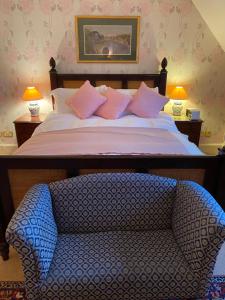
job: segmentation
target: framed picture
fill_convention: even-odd
[[[119,17],[86,16],[77,16],[75,18],[77,41],[77,62],[110,62],[125,63],[123,62],[136,63],[138,59],[139,25],[139,16]]]

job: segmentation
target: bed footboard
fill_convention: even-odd
[[[79,175],[96,172],[142,172],[180,179],[192,180],[197,182],[206,188],[217,200],[224,209],[225,207],[225,156],[151,156],[116,156],[103,155],[99,156],[41,156],[37,157],[25,156],[0,156],[0,163],[0,251],[3,259],[8,259],[8,246],[4,237],[7,226],[16,208],[19,204],[27,190],[36,183],[45,183]]]

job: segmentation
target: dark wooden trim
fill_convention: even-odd
[[[219,156],[192,156],[152,155],[121,155],[117,156],[113,155],[74,155],[68,156],[64,155],[58,156],[50,156],[46,155],[36,156],[22,156],[24,155],[16,156],[4,156],[0,156],[0,165],[8,169],[62,169],[60,168],[69,169],[75,167],[78,169],[83,168],[112,168],[110,169],[133,168],[143,169],[150,168],[163,168],[168,169],[185,168],[183,169],[201,168],[206,169],[207,164],[215,162],[218,160]]]

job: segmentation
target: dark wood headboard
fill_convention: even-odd
[[[148,86],[153,87],[159,87],[159,94],[165,95],[166,91],[167,71],[166,69],[167,65],[167,59],[163,58],[161,65],[161,69],[159,73],[155,74],[61,74],[57,72],[56,67],[56,63],[53,57],[49,61],[51,68],[49,72],[50,74],[51,90],[61,87],[62,88],[78,88],[82,85],[84,81],[89,80],[93,86],[98,86],[104,84],[113,88],[131,89],[135,89],[139,87],[141,81],[144,81]]]

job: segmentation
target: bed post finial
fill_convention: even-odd
[[[166,57],[164,57],[161,63],[162,70],[161,71],[161,72],[166,70],[167,64],[168,66],[168,62],[166,58]]]
[[[58,87],[58,83],[57,70],[55,69],[56,65],[55,59],[52,56],[49,61],[49,64],[51,68],[49,71],[50,78],[51,90],[56,89]]]
[[[167,76],[167,72],[166,68],[168,63],[166,57],[164,57],[161,63],[161,66],[162,68],[160,72],[159,89],[159,93],[162,95],[166,95],[166,90]]]
[[[55,69],[56,63],[54,58],[52,56],[49,61],[49,66],[50,64],[51,70],[49,71],[57,71]]]

